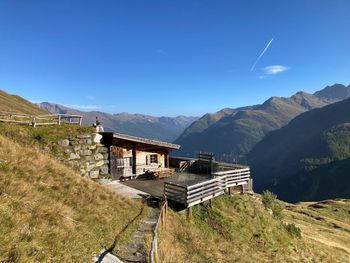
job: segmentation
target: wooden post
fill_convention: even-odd
[[[58,125],[61,125],[61,115],[58,115]]]
[[[166,154],[166,168],[169,168],[170,166],[169,153],[168,151]]]
[[[192,207],[188,207],[187,210],[187,214],[188,218],[191,218],[192,216]]]
[[[213,208],[213,199],[212,197],[209,201],[209,207],[212,208]]]
[[[134,147],[132,150],[132,172],[135,176],[136,174],[136,169],[137,171],[136,166],[136,151]]]
[[[82,124],[82,117],[80,117],[79,120],[79,126],[83,125]]]

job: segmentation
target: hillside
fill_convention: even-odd
[[[260,142],[251,151],[248,156],[254,178],[254,182],[255,190],[260,191],[264,189],[273,189],[282,199],[289,200],[319,200],[319,198],[349,197],[348,191],[340,190],[345,187],[350,188],[350,177],[344,174],[347,163],[346,161],[338,163],[337,161],[350,158],[350,116],[346,113],[350,112],[350,98],[349,99],[301,114],[284,127],[278,130],[271,132]],[[292,197],[296,189],[302,195]],[[338,172],[335,168],[340,166],[343,171],[342,173]]]
[[[125,199],[107,190],[101,186],[80,176],[65,166],[58,163],[53,159],[36,151],[18,144],[0,135],[0,262],[90,262],[93,256],[98,254],[104,249],[109,247],[113,244],[116,234],[122,230],[134,217],[140,213],[142,207],[141,203]],[[126,231],[117,241],[118,246],[125,244],[131,234],[130,230]]]
[[[349,176],[350,166],[350,158],[343,160],[332,161],[332,162],[321,166],[310,171],[301,171],[293,175],[281,180],[281,183],[268,187],[275,192],[279,192],[284,199],[292,202],[296,202],[304,200],[316,200],[333,199],[341,197],[350,199],[350,180]]]
[[[237,161],[237,158],[249,152],[254,146],[259,141],[269,132],[280,128],[287,124],[290,120],[302,113],[312,109],[322,107],[331,103],[347,98],[350,92],[350,86],[335,84],[313,94],[309,94],[304,92],[299,92],[289,98],[273,97],[266,101],[262,104],[245,108],[235,109],[228,109],[220,111],[214,114],[208,114],[196,121],[179,136],[179,138],[174,142],[182,145],[181,150],[176,154],[181,155],[193,156],[199,151],[213,152],[220,159],[227,161]]]
[[[9,94],[1,90],[0,91],[0,111],[15,113],[34,114],[32,115],[42,114],[46,114],[49,113],[45,110],[40,108],[26,100],[18,96]]]
[[[235,262],[349,262],[350,242],[350,223],[348,215],[350,204],[349,200],[327,201],[316,203],[304,203],[296,205],[281,203],[282,211],[282,219],[273,216],[264,208],[259,195],[236,195],[232,196],[223,196],[215,199],[213,209],[203,206],[194,206],[193,217],[190,221],[184,215],[170,213],[166,227],[161,229],[159,248],[159,261],[165,263],[199,262]],[[301,230],[301,238],[298,237],[297,229],[292,226],[294,222]]]
[[[52,113],[57,113],[66,114],[64,113],[83,115],[83,124],[91,126],[95,121],[96,115],[104,126],[105,130],[110,131],[148,138],[161,140],[171,142],[175,140],[193,121],[197,120],[197,117],[178,116],[176,117],[156,117],[147,115],[123,113],[113,114],[106,113],[97,111],[87,112],[80,111],[56,104],[45,102],[37,104],[42,108]]]

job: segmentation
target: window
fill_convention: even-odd
[[[158,163],[158,155],[157,154],[154,154],[150,155],[150,163]]]

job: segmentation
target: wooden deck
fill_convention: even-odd
[[[132,180],[121,182],[123,184],[149,194],[156,197],[163,197],[164,193],[164,185],[166,182],[177,183],[184,185],[191,185],[202,182],[206,181],[211,178],[213,178],[212,176],[204,175],[200,175],[188,173],[182,173],[176,172],[170,177],[158,180],[153,180],[142,178],[136,180]]]

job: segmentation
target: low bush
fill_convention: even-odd
[[[266,209],[271,209],[274,217],[279,218],[283,217],[282,216],[282,212],[283,208],[282,205],[277,202],[277,196],[271,192],[267,190],[263,192],[262,197],[262,202]]]
[[[293,223],[289,223],[285,225],[284,224],[285,228],[290,235],[298,238],[301,238],[301,229],[298,227]]]

